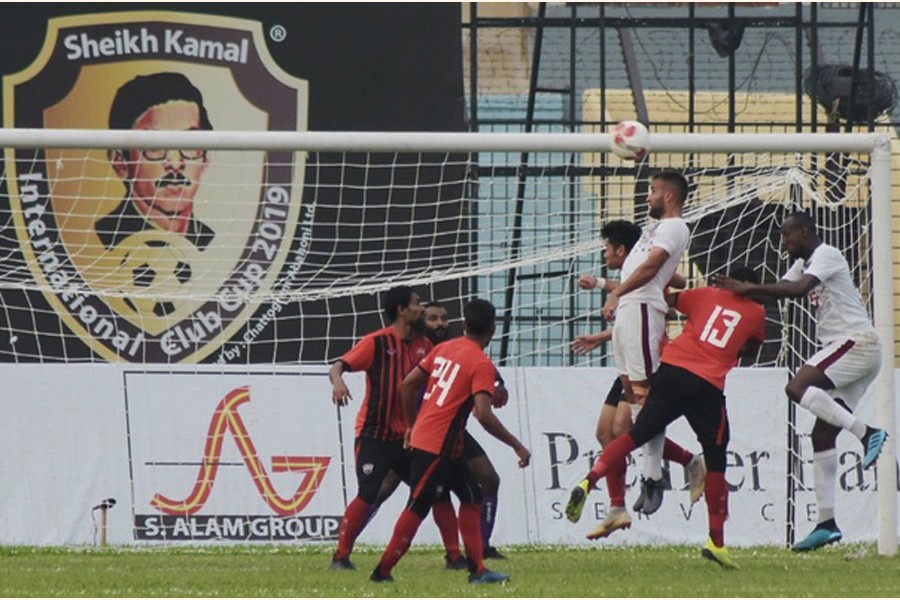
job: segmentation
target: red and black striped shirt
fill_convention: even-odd
[[[401,339],[392,327],[388,326],[365,336],[341,358],[346,371],[366,371],[366,395],[357,417],[355,432],[356,437],[368,437],[386,441],[394,441],[403,438],[406,428],[400,397],[401,384],[406,375],[429,353],[433,345],[426,337],[413,333],[408,339]]]

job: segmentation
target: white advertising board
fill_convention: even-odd
[[[7,390],[2,399],[0,486],[0,544],[89,545],[97,543],[100,504],[111,498],[117,503],[106,511],[108,541],[112,544],[284,542],[297,543],[334,543],[346,503],[355,495],[353,434],[355,415],[364,396],[364,377],[357,373],[346,376],[355,400],[341,410],[332,405],[326,367],[281,368],[258,372],[199,367],[158,371],[118,365],[1,365]],[[605,484],[591,495],[580,524],[570,524],[562,514],[571,487],[583,477],[600,448],[594,438],[598,413],[615,373],[604,368],[564,367],[501,369],[512,397],[497,416],[533,451],[532,466],[519,470],[514,453],[485,433],[473,418],[468,424],[502,476],[494,543],[588,544],[584,537],[605,515],[607,500]],[[730,489],[730,515],[725,534],[730,545],[783,544],[787,536],[787,480],[786,371],[771,369],[736,369],[729,378],[727,391],[731,433],[726,479]],[[602,544],[701,543],[707,535],[706,504],[702,501],[691,508],[681,466],[670,464],[673,487],[656,515],[636,519],[631,529]],[[875,471],[859,469],[860,443],[847,433],[839,436],[838,520],[848,541],[876,539]],[[794,497],[799,537],[816,522],[809,437],[800,435],[801,457],[793,464],[804,487]],[[409,491],[402,484],[361,534],[359,543],[386,544]],[[683,419],[670,426],[667,436],[694,453],[701,449]],[[638,449],[628,467],[626,503],[637,497],[641,457]],[[440,543],[437,531],[429,519],[420,530],[417,543]],[[800,431],[808,431],[813,420],[799,408]],[[871,401],[859,411],[865,419],[873,419]]]

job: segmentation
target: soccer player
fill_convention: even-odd
[[[481,446],[467,430],[464,443],[465,456],[476,478],[481,486],[483,495],[481,528],[483,540],[483,558],[506,559],[499,551],[489,544],[495,520],[499,482],[499,476]],[[457,570],[466,569],[468,565],[466,558],[462,555],[459,542],[458,521],[449,496],[449,490],[444,490],[443,494],[433,503],[431,512],[440,533],[445,549],[445,565],[447,569]],[[424,306],[424,333],[435,346],[450,339],[449,314],[446,308],[438,301],[433,301]],[[384,480],[373,508],[373,512],[391,496],[399,485],[400,477],[392,471]],[[508,392],[497,372],[492,406],[499,408],[505,405],[508,400]]]
[[[632,405],[627,402],[621,378],[617,378],[613,383],[602,408],[597,427],[596,436],[602,447],[606,447],[616,438],[630,431],[632,423]],[[640,238],[642,232],[638,226],[627,220],[611,220],[601,228],[601,236],[606,240],[604,257],[608,269],[620,270],[626,258]],[[619,529],[628,529],[633,521],[625,506],[625,483],[627,464],[624,458],[607,476],[607,484],[610,500],[610,508],[599,529],[604,537]],[[676,461],[685,467],[686,478],[689,482],[692,504],[702,496],[704,471],[702,460],[666,438],[663,458]],[[612,329],[600,333],[579,336],[572,342],[572,350],[579,355],[583,355],[612,339]],[[586,275],[579,278],[579,286],[583,289],[593,289],[599,286],[605,291],[610,292],[618,285],[617,281],[605,280],[601,283],[595,276]],[[645,491],[634,506],[634,510],[642,510],[646,495]],[[683,277],[675,273],[672,280],[680,288],[684,287]]]
[[[464,442],[464,454],[475,477],[482,489],[483,499],[482,504],[481,527],[483,542],[483,559],[503,559],[507,558],[490,544],[496,518],[500,477],[484,450],[474,437],[466,430]],[[435,346],[450,338],[448,310],[439,302],[433,300],[425,307],[425,316],[426,334]],[[509,395],[499,371],[496,376],[493,398],[493,408],[501,408],[507,404]],[[436,503],[433,507],[433,512],[440,504]],[[448,540],[444,541],[447,547]]]
[[[852,413],[879,371],[882,350],[878,336],[871,323],[859,292],[853,282],[847,261],[838,249],[822,242],[817,233],[814,219],[806,212],[795,212],[786,218],[781,227],[782,245],[794,262],[779,282],[771,284],[750,284],[726,278],[715,280],[717,285],[742,295],[763,294],[776,298],[796,298],[806,295],[816,312],[817,336],[822,346],[787,383],[786,392],[789,399],[810,411],[816,418],[811,434],[813,450],[815,492],[818,510],[818,522],[811,533],[792,547],[793,551],[810,551],[838,541],[843,537],[834,517],[837,466],[836,439],[841,430],[848,430],[862,442],[864,454],[862,464],[864,469],[876,463],[888,434],[862,422]]]
[[[685,416],[702,446],[707,470],[705,485],[709,522],[709,537],[702,555],[727,568],[738,569],[724,545],[724,523],[727,517],[728,489],[724,477],[729,430],[724,394],[725,378],[743,351],[755,352],[765,335],[765,310],[758,302],[712,286],[669,295],[669,301],[688,318],[682,333],[663,349],[654,383],[630,433],[623,435],[606,447],[584,481],[572,490],[566,513],[578,520],[590,489],[630,452],[661,432],[678,417]],[[738,267],[731,272],[735,280],[758,281],[754,272],[746,267]],[[602,530],[588,534],[588,540],[603,537]]]
[[[668,310],[663,289],[672,278],[688,244],[690,232],[681,214],[688,194],[688,185],[683,175],[676,171],[667,169],[652,175],[648,197],[649,216],[658,220],[644,227],[641,237],[622,265],[622,281],[610,293],[602,310],[604,318],[617,321],[613,331],[613,346],[615,361],[630,401],[641,406],[650,388],[650,380],[658,365],[662,340],[665,333],[665,320]],[[661,504],[666,483],[663,478],[662,463],[665,441],[665,435],[661,433],[644,447],[642,494],[634,508],[648,515],[654,513]]]
[[[428,339],[414,331],[423,311],[418,294],[409,286],[398,286],[388,290],[383,303],[383,312],[390,325],[365,336],[333,365],[329,372],[329,378],[333,386],[332,399],[337,406],[345,406],[353,398],[341,374],[350,371],[366,371],[366,395],[358,413],[355,431],[355,464],[358,487],[358,493],[346,509],[339,532],[338,547],[332,559],[331,568],[341,570],[355,570],[350,557],[356,539],[368,522],[383,480],[392,469],[404,480],[409,481],[409,453],[405,451],[403,442],[407,427],[400,401],[399,390],[404,377],[431,351],[432,345]]]
[[[468,417],[471,411],[489,433],[512,448],[518,457],[519,467],[529,465],[531,455],[525,446],[503,426],[491,410],[495,379],[495,368],[483,351],[492,338],[495,328],[495,309],[491,303],[476,298],[464,307],[464,336],[438,345],[404,380],[401,391],[403,410],[408,428],[406,439],[412,449],[410,498],[406,508],[398,518],[393,535],[371,577],[376,582],[393,581],[391,571],[408,549],[420,525],[442,488],[450,488],[460,501],[459,523],[468,559],[471,583],[495,583],[507,580],[509,575],[488,570],[483,566],[481,528],[481,490],[464,456],[464,434]],[[427,381],[427,389],[417,416],[416,409],[417,389]]]

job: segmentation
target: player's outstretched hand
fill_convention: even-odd
[[[603,342],[601,336],[598,334],[588,334],[579,336],[571,343],[571,348],[576,355],[584,355],[599,347]]]
[[[598,284],[598,277],[591,275],[581,275],[578,280],[578,284],[581,289],[586,290],[590,290],[596,288]]]
[[[710,280],[713,286],[723,289],[728,290],[740,295],[746,295],[749,291],[749,285],[745,282],[734,279],[720,274],[716,274],[711,277]]]
[[[352,398],[349,390],[343,381],[340,381],[334,384],[333,388],[332,397],[333,403],[338,406],[346,406]]]

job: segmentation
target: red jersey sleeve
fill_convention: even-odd
[[[486,393],[492,397],[496,379],[496,371],[490,360],[485,360],[478,364],[474,372],[471,382],[471,387],[470,392],[473,396],[478,393],[482,392]]]
[[[373,364],[375,353],[374,335],[367,335],[342,356],[341,360],[347,365],[349,371],[355,371],[366,370]]]
[[[435,346],[417,365],[417,367],[420,368],[430,375],[433,369],[435,356],[437,355],[437,350]]]
[[[678,311],[684,314],[688,314],[696,304],[697,296],[696,289],[690,289],[679,292],[675,307]]]

